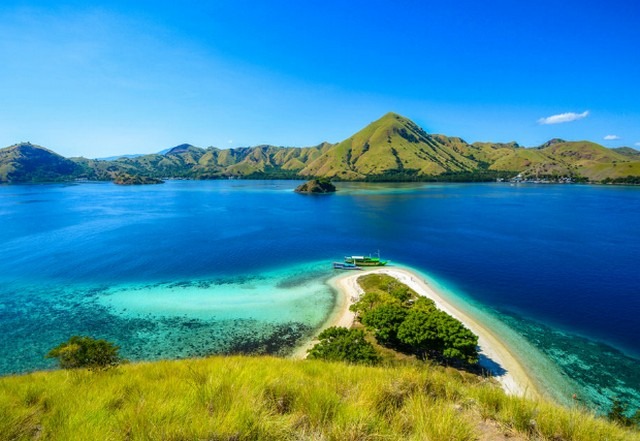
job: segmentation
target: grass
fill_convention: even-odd
[[[316,361],[296,361],[265,357],[215,357],[205,359],[129,364],[104,372],[91,372],[83,370],[43,372],[0,378],[0,440],[153,440],[423,440],[467,441],[485,438],[482,420],[496,421],[501,431],[525,439],[584,440],[640,440],[639,433],[626,430],[578,409],[565,409],[546,402],[534,402],[507,396],[488,380],[448,369],[420,366],[366,367]]]

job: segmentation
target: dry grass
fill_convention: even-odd
[[[0,379],[0,440],[154,440],[430,440],[467,441],[485,438],[479,420],[496,421],[502,431],[528,439],[569,440],[640,440],[639,432],[631,432],[577,410],[567,410],[551,404],[509,397],[488,381],[436,367],[399,366],[395,367],[365,367],[315,361],[295,361],[264,357],[214,357],[208,359],[132,364],[105,372],[67,371],[43,372]]]

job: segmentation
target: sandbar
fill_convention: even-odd
[[[492,374],[507,394],[532,398],[537,398],[541,395],[534,383],[523,367],[510,350],[489,328],[456,307],[419,275],[405,268],[395,267],[378,267],[361,271],[350,271],[335,277],[329,280],[330,286],[338,292],[336,307],[331,315],[318,332],[331,326],[352,327],[356,315],[348,309],[362,295],[362,290],[356,280],[364,274],[377,273],[386,274],[404,283],[420,295],[425,296],[433,300],[438,308],[459,320],[470,330],[478,336],[478,349],[481,356],[480,365]],[[305,358],[308,350],[318,341],[313,340],[297,348],[292,355],[293,358]]]

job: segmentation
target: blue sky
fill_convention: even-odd
[[[411,118],[429,132],[461,137],[467,141],[518,142],[526,146],[536,146],[554,137],[575,140],[587,139],[611,147],[640,145],[640,4],[634,1],[447,1],[308,1],[126,2],[49,2],[4,0],[0,8],[0,147],[27,140],[68,156],[100,157],[128,153],[153,152],[185,142],[204,147],[212,145],[222,148],[263,144],[306,146],[342,140],[390,110]]]

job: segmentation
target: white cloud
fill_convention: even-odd
[[[556,124],[570,122],[585,118],[589,115],[589,111],[585,111],[582,113],[577,113],[571,112],[553,115],[548,117],[540,118],[538,121],[539,124],[545,125],[552,124]]]
[[[640,142],[636,142],[635,145],[636,146],[640,147]]]
[[[621,139],[621,137],[617,135],[609,134],[611,135],[607,135],[602,139],[607,140],[617,140]]]

